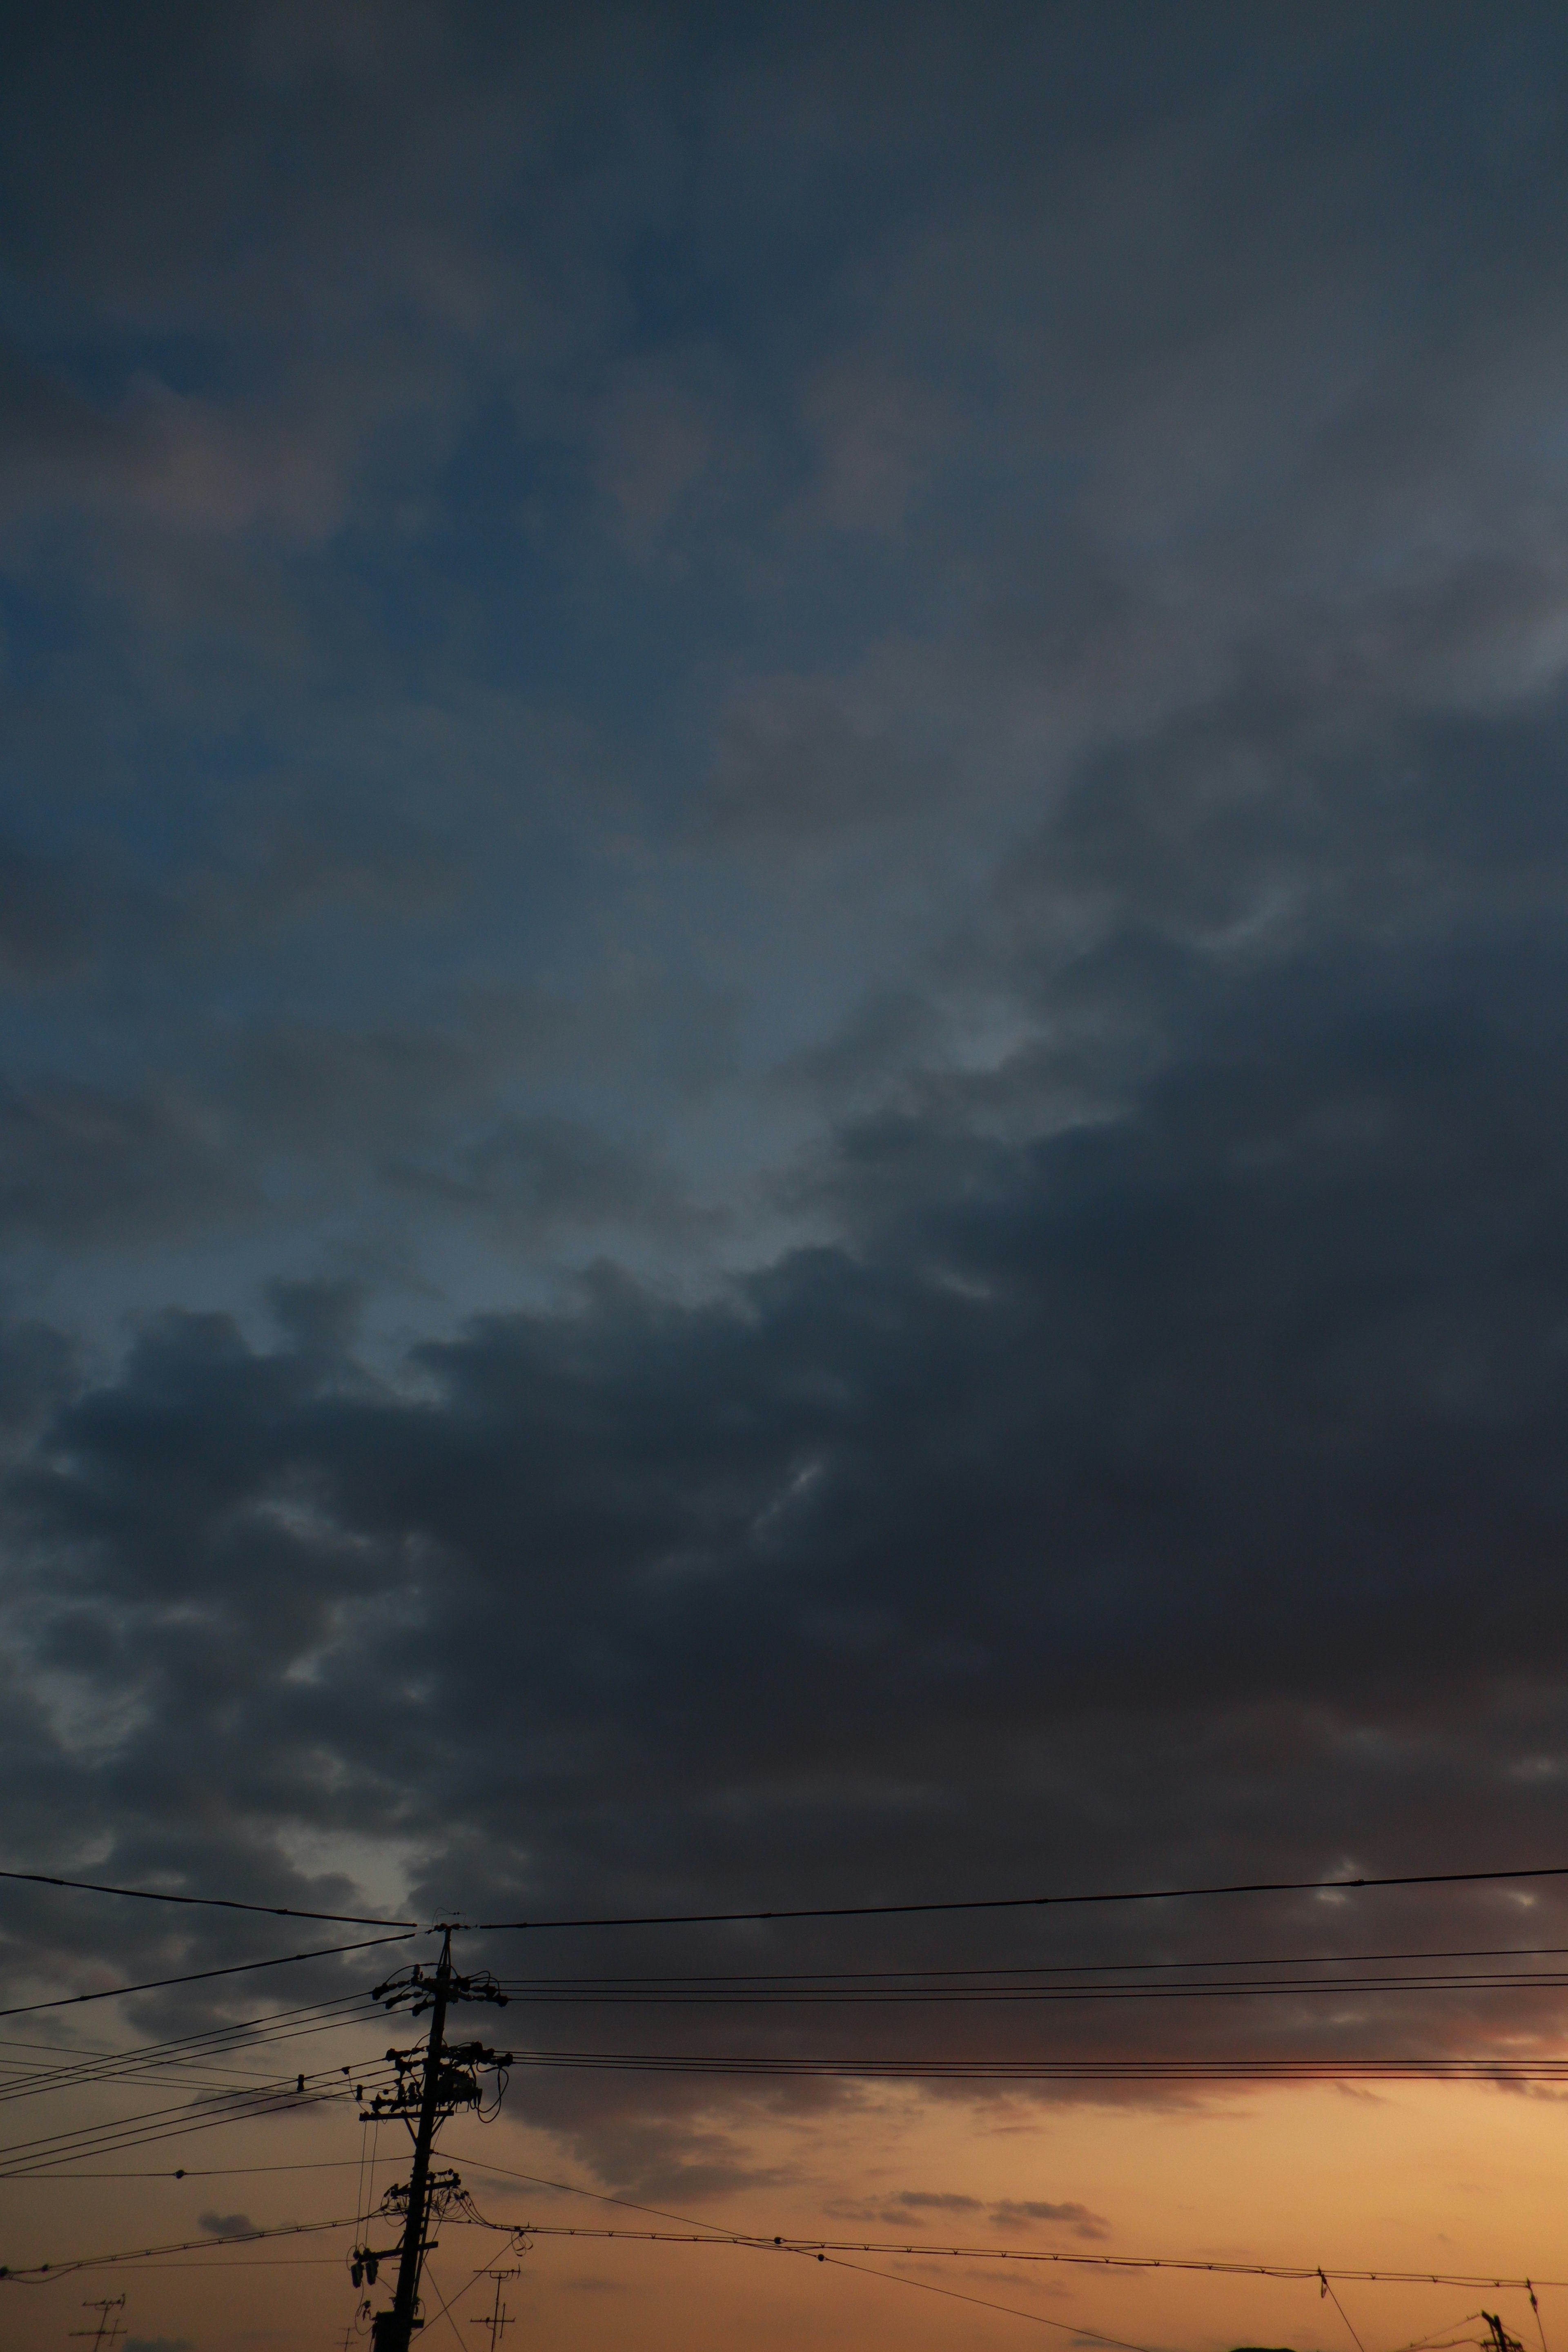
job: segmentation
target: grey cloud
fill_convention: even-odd
[[[154,1080],[141,1089],[102,1089],[53,1079],[5,1088],[5,1135],[0,1149],[0,1218],[11,1234],[32,1233],[89,1244],[108,1234],[163,1230],[220,1212],[229,1216],[253,1198],[251,1185],[202,1112],[177,1087]]]
[[[1089,2241],[1103,2240],[1111,2233],[1106,2219],[1076,2201],[1056,2202],[1046,2200],[1008,2199],[994,2202],[988,2210],[988,2218],[1000,2229],[1020,2228],[1039,2221],[1068,2226],[1075,2236]]]
[[[205,2233],[215,2236],[236,2235],[250,2232],[254,2227],[249,2216],[242,2212],[222,2213],[216,2210],[205,2210],[198,2217],[197,2226]]]
[[[132,1677],[157,1701],[115,1763],[121,1818],[174,1821],[198,1776],[213,1821],[398,1824],[431,1850],[425,1898],[596,1908],[602,1883],[634,1907],[890,1894],[918,1884],[1012,1885],[1143,1872],[1314,1876],[1342,1850],[1420,1856],[1440,1811],[1446,1856],[1504,1805],[1521,1852],[1549,1844],[1553,1780],[1521,1769],[1563,1746],[1557,1423],[1565,1270],[1554,1238],[1567,1129],[1554,1087],[1555,949],[1519,939],[1434,966],[1420,990],[1404,956],[1256,968],[1223,1013],[1172,954],[1152,968],[1205,1006],[1115,1117],[1038,1139],[987,1139],[940,1098],[844,1133],[837,1175],[857,1248],[795,1253],[706,1307],[675,1307],[605,1270],[566,1314],[491,1317],[414,1355],[421,1393],[343,1380],[310,1354],[257,1352],[220,1318],[171,1318],[146,1332],[120,1378],[66,1406],[10,1493],[45,1592],[79,1592],[121,1629],[88,1671],[108,1696]],[[1012,2024],[1015,2049],[1048,2032],[1100,2047],[1102,2024],[1047,2009]],[[1384,2047],[1418,2025],[1391,2003],[1335,2032]],[[1198,2051],[1238,2029],[1211,2015],[1160,2023]],[[985,2024],[939,2021],[945,2048],[984,2045]],[[60,1622],[59,1657],[83,1659],[80,1627]],[[855,2021],[859,2047],[886,2047],[882,2023]],[[1290,2046],[1313,2048],[1321,2029],[1302,2012]],[[1286,1906],[1270,1937],[1305,1932]]]

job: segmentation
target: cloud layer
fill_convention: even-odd
[[[115,11],[68,54],[44,19],[6,37],[0,548],[10,750],[0,818],[0,1149],[8,1773],[14,1860],[290,1899],[406,1885],[422,1915],[659,1911],[1556,1860],[1568,1716],[1562,1427],[1568,1398],[1567,539],[1561,17],[1517,8],[1504,26],[1386,7],[1277,23],[1244,10],[944,11],[793,25],[598,12],[550,33],[505,11],[177,10],[132,44]],[[1006,2027],[1018,2052],[1477,2049],[1551,2016],[1521,2002],[1026,2011]],[[16,1981],[238,1952],[237,1930],[102,1921],[37,1894],[14,1909]],[[665,2049],[821,2048],[820,2021],[666,2017],[624,2028]],[[1519,1906],[1501,1893],[1376,1913],[1365,1934],[1508,1942]],[[940,2012],[842,2020],[845,2047],[973,2054],[995,2021]],[[654,2093],[540,2077],[539,2115],[637,2133]],[[1124,1957],[1203,1952],[1212,1917],[1119,1926]],[[970,1955],[959,1928],[868,1935],[867,1965]],[[1244,1931],[1285,1952],[1352,1923],[1276,1904]],[[839,1964],[827,1931],[799,1932],[792,1966]],[[1098,2229],[1071,2200],[1019,2212]]]

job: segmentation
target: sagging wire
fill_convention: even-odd
[[[1337,2294],[1331,2285],[1323,2270],[1320,2267],[1317,2272],[1321,2291],[1321,2298],[1329,2297],[1334,2300],[1338,2311],[1359,2352],[1365,2352],[1365,2348]]]
[[[469,2293],[479,2278],[488,2276],[488,2271],[482,2268],[475,2273],[464,2286],[457,2290],[449,2301],[441,2301],[437,2289],[426,2263],[426,2273],[441,2306],[437,2316],[445,2317],[461,2347],[463,2341],[450,2315],[452,2307]],[[462,2352],[468,2352],[468,2347],[464,2345]]]
[[[734,2246],[746,2251],[782,2252],[892,2284],[913,2287],[1033,2322],[1108,2347],[1108,2352],[1148,2352],[1148,2347],[1132,2345],[1077,2323],[1058,2321],[1017,2306],[1005,2305],[895,2273],[876,2269],[808,2244],[795,2244],[726,2232],[693,2242]],[[511,2225],[493,2221],[479,2213],[468,2199],[468,2218],[480,2226],[509,2235],[517,2252],[526,2253],[530,2241],[536,2235],[633,2236],[643,2233],[554,2231],[530,2224]]]
[[[1088,2340],[1112,2348],[1112,2352],[1149,2352],[1147,2347],[1134,2346],[1075,2323],[1061,2322],[1020,2307],[1005,2305],[902,2274],[881,2271],[833,2255],[817,2254],[816,2261],[888,2283],[912,2287],[1044,2326],[1071,2335],[1077,2341]]]
[[[356,2238],[363,2226],[365,2209],[365,2164],[370,2127],[368,2120],[361,2114],[362,2129],[358,2179],[356,2186]]]
[[[326,2233],[353,2227],[351,2221],[341,2219],[326,2221],[281,2225],[106,2254],[24,2266],[0,2265],[0,2279],[10,2284],[40,2285],[74,2273],[194,2252],[287,2237]]]
[[[0,2018],[27,2015],[95,2001],[116,1999],[155,1990],[162,1990],[292,1964],[301,1961],[378,1948],[382,1945],[412,1940],[416,1931],[412,1931],[267,1959],[194,1971],[160,1979],[110,1988],[98,1992],[84,1992],[0,2009]]]
[[[1488,2338],[1446,2334],[1439,2330],[1399,2347],[1396,2352],[1453,2352],[1453,2347],[1472,2344],[1481,2345],[1487,2342]],[[1461,2327],[1468,2326],[1484,2315],[1479,2310],[1466,2315],[1458,2322],[1449,2325]]]
[[[1527,2278],[1525,2283],[1527,2291],[1542,2342],[1542,2352],[1547,2352],[1546,2341],[1538,2302],[1531,2282]]]
[[[1331,2280],[1423,2286],[1486,2286],[1523,2292],[1524,2279],[1425,2272],[1338,2270],[1330,2274],[1316,2266],[1176,2257],[1080,2254],[1057,2250],[973,2244],[917,2242],[911,2240],[854,2241],[742,2232],[721,2223],[700,2224],[688,2217],[671,2216],[687,2221],[690,2234],[584,2225],[531,2222],[511,2225],[533,2236],[660,2243],[730,2245],[808,2253],[854,2253],[1000,2262],[1019,2265],[1063,2265],[1121,2273],[1163,2271],[1229,2277],[1255,2277],[1290,2282],[1321,2281],[1331,2294]],[[1568,2287],[1568,2280],[1551,2280],[1543,2284]],[[602,2201],[619,2204],[629,2201],[604,2196]],[[575,2190],[598,2199],[601,2191]],[[509,2225],[487,2222],[484,2226],[500,2229]]]

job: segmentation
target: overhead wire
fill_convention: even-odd
[[[623,1985],[665,1984],[689,1986],[760,1983],[782,1985],[1004,1976],[1040,1976],[1139,1973],[1184,1969],[1368,1965],[1378,1963],[1487,1959],[1568,1958],[1568,1946],[1428,1948],[1250,1956],[1205,1955],[1188,1958],[1132,1959],[957,1964],[907,1969],[732,1970],[657,1974],[647,1971],[616,1976],[584,1975],[501,1979],[502,1989],[521,1993],[558,1985],[614,1987]]]
[[[1440,2328],[1397,2348],[1397,2352],[1450,2352],[1450,2347],[1470,2343],[1481,2343],[1489,2339],[1475,2337],[1456,2336]],[[1479,2310],[1464,2315],[1459,2321],[1449,2323],[1449,2327],[1468,2326],[1485,2315]]]
[[[196,1907],[220,1908],[273,1916],[297,1918],[332,1924],[350,1924],[416,1929],[419,1922],[374,1916],[370,1915],[343,1915],[279,1905],[268,1905],[229,1897],[130,1887],[37,1872],[0,1869],[0,1881],[37,1885],[136,1900]]]
[[[508,1992],[540,2007],[632,2006],[801,2008],[1026,2003],[1035,2005],[1191,2000],[1245,2000],[1279,1997],[1559,1990],[1568,1988],[1568,1971],[1494,1971],[1486,1973],[1370,1977],[1279,1978],[1237,1983],[1199,1979],[1155,1984],[919,1984],[910,1982],[832,1986],[650,1984],[606,1989],[589,1983],[579,1987],[564,1982],[547,1987],[504,1984]]]
[[[1310,2055],[1276,2057],[947,2059],[908,2057],[755,2054],[531,2049],[516,2051],[513,2063],[570,2070],[765,2077],[1037,2082],[1146,2082],[1150,2083],[1395,2081],[1568,2082],[1568,2059],[1462,2055],[1440,2058]]]
[[[738,2231],[721,2224],[691,2223],[689,2233],[530,2222],[509,2225],[521,2235],[649,2243],[733,2245],[810,2254],[860,2253],[913,2256],[932,2260],[1003,2261],[1011,2264],[1082,2267],[1109,2272],[1158,2271],[1269,2279],[1292,2283],[1327,2282],[1529,2291],[1524,2276],[1321,2266],[1316,2263],[1253,2263],[1192,2256],[1156,2256],[1083,2253],[1048,2249],[921,2242],[911,2239],[860,2241]],[[1568,2279],[1542,2279],[1537,2285],[1568,2289]]]
[[[468,1932],[750,1923],[792,1920],[906,1916],[1280,1894],[1318,1893],[1517,1882],[1568,1877],[1568,1864],[1499,1869],[1378,1874],[1349,1874],[1310,1880],[1263,1880],[1196,1883],[1175,1886],[1047,1893],[1016,1896],[948,1898],[875,1904],[770,1907],[752,1910],[546,1917],[449,1923]],[[295,1906],[261,1904],[244,1898],[126,1886],[47,1872],[0,1868],[0,1880],[183,1906],[230,1909],[257,1915],[415,1931],[432,1923],[361,1914],[338,1914]]]
[[[945,1914],[1082,1906],[1114,1905],[1272,1894],[1321,1893],[1511,1882],[1568,1877],[1568,1864],[1512,1869],[1374,1875],[1349,1874],[1307,1881],[1241,1881],[1160,1887],[853,1905],[773,1907],[765,1909],[489,1920],[474,1924],[468,1932],[770,1923],[783,1921]]]
[[[1320,2267],[1318,2273],[1322,2294],[1334,2301],[1336,2308],[1356,2347],[1356,2352],[1365,2352],[1365,2348],[1339,2296]]]
[[[181,2168],[157,2170],[76,2172],[68,2174],[50,2171],[35,2174],[12,2171],[5,2176],[9,2179],[42,2179],[58,2187],[74,2180],[97,2182],[105,2180],[163,2182],[298,2173],[310,2170],[358,2168],[359,2158],[336,2159],[303,2160],[291,2163],[213,2168]]]
[[[426,2262],[424,2276],[427,2278],[439,2306],[437,2316],[446,2318],[463,2352],[468,2352],[450,2315],[453,2306],[470,2292],[480,2277],[488,2275],[484,2269],[476,2272],[464,2285],[456,2290],[449,2299],[442,2300],[429,2266]]]
[[[853,2253],[886,2254],[908,2258],[1008,2261],[1016,2264],[1064,2264],[1109,2270],[1165,2270],[1319,2283],[1322,2293],[1332,2297],[1361,2352],[1361,2341],[1333,2286],[1334,2281],[1523,2289],[1539,2313],[1534,2286],[1527,2277],[1327,2268],[1321,2265],[1248,2263],[1189,2257],[1078,2254],[1053,2250],[922,2244],[910,2241],[842,2241],[738,2231],[722,2225],[689,2224],[688,2233],[535,2223],[499,2223],[473,2211],[451,2219],[473,2221],[523,2242],[533,2238],[721,2245],[751,2251],[785,2252],[892,2283],[910,2284],[1070,2332],[1121,2352],[1144,2352],[1144,2348],[1076,2323],[1066,2323],[848,2260]],[[174,2258],[284,2238],[291,2239],[358,2227],[362,2215],[320,2221],[268,2226],[90,2256],[0,2268],[0,2280],[33,2285],[88,2269],[139,2264],[174,2267]],[[631,2201],[572,2184],[548,2184],[616,2205]],[[1430,2352],[1430,2336],[1405,2352]],[[1562,2288],[1568,2281],[1550,2280],[1541,2284]]]
[[[378,1937],[353,1943],[189,1972],[153,1980],[63,1996],[0,2009],[0,2018],[12,2018],[218,1979],[333,1956],[412,1940],[417,1929],[394,1935]]]
[[[86,2084],[121,2079],[187,2059],[206,2063],[232,2051],[255,2050],[308,2037],[357,2021],[353,2012],[360,2011],[365,2024],[381,2020],[363,1990],[256,2019],[232,2021],[200,2029],[192,2033],[119,2051],[95,2052],[12,2077],[0,2090],[0,2102],[41,2091],[71,2089]]]
[[[533,2235],[624,2236],[663,2242],[731,2242],[829,2252],[917,2253],[1110,2270],[1157,2269],[1304,2281],[1327,2279],[1353,2284],[1425,2284],[1521,2289],[1534,2297],[1531,2279],[1509,2275],[1353,2269],[1300,2263],[1263,2263],[1206,2258],[1094,2253],[1040,2248],[918,2244],[914,2240],[859,2241],[779,2237],[737,2231],[727,2224],[702,2221],[578,2183],[562,2181],[502,2166],[474,2151],[451,2150],[456,2159],[499,2177],[680,2222],[700,2238],[674,2240],[663,2232],[647,2233],[527,2223],[515,2226]],[[1540,2285],[1568,2287],[1568,2280],[1540,2280]]]
[[[187,2102],[0,2147],[0,2177],[73,2177],[65,2168],[233,2122],[299,2105],[388,2087],[392,2078],[384,2060],[366,2057],[354,2065],[312,2069],[305,2094],[285,2077],[245,2077],[239,2085],[223,2082],[211,2100],[194,2105]],[[122,2082],[169,2065],[210,2068],[217,2055],[274,2046],[349,2026],[382,2022],[367,1994],[358,1991],[289,2011],[234,2021],[126,2053],[98,2053],[38,2074],[34,2088],[60,2091]],[[0,2098],[24,2095],[26,2084],[11,2084],[0,2092]]]
[[[1319,1968],[1413,1960],[1562,1958],[1564,1947],[1495,1948],[1427,1953],[1314,1954],[1281,1960],[1232,1960],[1052,1963],[964,1969],[831,1972],[654,1979],[523,1979],[514,1988],[527,1998],[542,2001],[793,2002],[1231,1997],[1305,1992],[1471,1991],[1559,1988],[1568,1978],[1557,1972],[1508,1970],[1460,1976],[1451,1972],[1417,1978],[1321,1979],[1258,1983],[1061,1984],[1060,1978],[1247,1968]],[[1568,2060],[1479,2058],[1237,2059],[1220,2061],[1104,2060],[1034,2062],[895,2061],[814,2057],[674,2056],[669,2053],[533,2051],[522,2053],[520,2063],[706,2074],[837,2074],[868,2078],[1193,2082],[1225,2080],[1413,2079],[1568,2080]],[[1149,1902],[1197,1896],[1468,1884],[1568,1875],[1567,1864],[1532,1871],[1432,1874],[1296,1882],[1253,1882],[1216,1885],[933,1903],[832,1906],[767,1912],[647,1916],[636,1917],[483,1923],[491,1931],[532,1927],[584,1927],[743,1923],[766,1920],[907,1916],[1079,1904]],[[276,1909],[273,1915],[329,1918],[402,1930],[356,1943],[208,1970],[2,2011],[6,2017],[181,1985],[409,1940],[416,1931],[411,1923]],[[173,2109],[161,2109],[110,2126],[52,2136],[0,2151],[0,2172],[11,2178],[5,2156],[68,2144],[78,2158],[114,2146],[132,2147],[173,2135]],[[156,2044],[136,2053],[88,2054],[72,2068],[36,2069],[35,2074],[70,2076],[47,2087],[65,2087],[91,2079],[84,2066],[132,2072],[160,2065],[212,2063],[216,2032],[230,2048],[244,2028],[226,2028],[182,2040],[202,2042],[204,2053],[155,2057]],[[258,2083],[257,2090],[223,2090],[228,2111],[193,2121],[185,2109],[178,2129],[193,2131],[345,2095],[335,2088],[302,2096],[280,2084]],[[927,2253],[932,2249],[843,2242],[843,2251],[825,2242],[814,2248],[817,2258],[869,2275],[952,2295],[951,2291],[847,2261],[843,2252]],[[185,2246],[149,2249],[126,2256],[88,2258],[72,2268],[121,2260],[150,2260],[270,2236],[346,2226],[344,2223],[296,2225],[288,2232],[260,2231],[219,2241],[209,2237]],[[0,1873],[0,1876],[135,1896],[146,1892],[44,1877],[42,1874]],[[1258,2265],[1178,2264],[1149,2258],[1152,2266],[1247,2270],[1260,2275],[1286,2275],[1279,2269]],[[953,1982],[954,1978],[994,1979],[1004,1975],[1059,1979],[1047,1984]],[[952,2254],[1022,2260],[1017,2249],[953,2249]],[[1044,2258],[1128,2268],[1131,2258],[1069,2256]],[[217,1898],[169,1897],[247,1911],[274,1908]],[[733,2232],[701,2242],[755,2243]],[[318,2168],[303,2167],[211,2168],[213,2178],[220,2171]],[[538,2234],[656,2235],[628,2232],[557,2232],[541,2228]],[[0,2096],[21,2095],[22,2084],[9,2084],[0,2090]],[[312,2032],[352,2020],[335,2017],[322,2024],[299,2029]],[[1014,2307],[984,2304],[981,2297],[956,2296],[1003,2312]],[[79,2174],[74,2177],[164,2178],[157,2174],[114,2176]],[[806,2247],[779,2240],[780,2249],[800,2252]],[[1336,2294],[1335,2303],[1353,2337],[1355,2332]],[[1392,2276],[1395,2273],[1335,2273],[1334,2276]],[[1440,2283],[1437,2273],[1419,2273],[1421,2282]],[[69,2152],[46,2160],[56,2164],[71,2161]],[[1314,2271],[1328,2294],[1330,2274]],[[286,2036],[260,2034],[251,2045]],[[1121,2339],[1095,2337],[1109,2346],[1121,2346]],[[1037,2320],[1040,2315],[1017,2311],[1016,2316]],[[351,2006],[365,1996],[344,1996]],[[329,2070],[316,2070],[312,2085]]]
[[[294,2238],[353,2228],[353,2217],[327,2221],[269,2226],[103,2254],[54,2261],[32,2265],[0,2266],[0,2278],[10,2284],[35,2284],[89,2269],[117,2266],[176,2254],[282,2238]]]
[[[30,2172],[71,2159],[126,2152],[131,2148],[285,2112],[337,2102],[352,2095],[348,2086],[341,2083],[341,2069],[334,2068],[301,2078],[307,2086],[302,2092],[285,2079],[253,2092],[226,2092],[214,2096],[207,2110],[195,2110],[186,2103],[151,2111],[110,2125],[86,2126],[74,2132],[42,2136],[0,2148],[0,2178],[6,2178],[16,2158]],[[366,2067],[361,2078],[366,2083],[387,2078],[387,2069]],[[319,2087],[324,2077],[330,2087]]]
[[[891,2284],[915,2288],[1041,2325],[1071,2335],[1076,2341],[1086,2339],[1121,2352],[1146,2352],[1146,2347],[1135,2347],[1076,2322],[1059,2321],[1021,2307],[1006,2305],[902,2273],[879,2270],[836,2256],[824,2255],[817,2258],[837,2268]]]

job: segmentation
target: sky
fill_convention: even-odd
[[[0,1707],[5,1868],[373,1918],[575,1919],[1568,1865],[1568,24],[1556,7],[1133,5],[536,8],[337,0],[82,5],[14,13],[0,32]],[[659,2074],[521,2063],[492,2133],[454,2123],[488,2212],[610,2226],[580,2188],[744,2229],[1567,2279],[1548,2084],[1052,2084]],[[1300,2286],[903,2259],[899,2286],[756,2254],[539,2238],[522,2263],[518,2343],[953,2345],[1106,2335],[1152,2352],[1382,2352],[1471,2319],[1465,2291]],[[513,2005],[518,2049],[934,2063],[1547,2061],[1563,2051],[1561,1990],[1534,1985],[833,2010]],[[1542,1879],[1088,1909],[460,1937],[460,1957],[501,1977],[1163,1965],[1568,1948],[1568,1883]],[[334,2166],[187,2183],[6,2182],[0,2259],[15,2265],[347,2212],[360,2194],[361,2127],[344,2103],[211,2131],[209,2167]],[[8,2342],[39,2352],[123,2290],[128,2352],[339,2346],[356,2305],[335,2237],[318,2252],[0,2284]],[[24,2005],[373,1935],[0,1882],[0,2006]],[[0,2067],[120,2049],[363,1992],[384,1958],[350,1954],[5,2023]],[[147,2089],[77,2083],[0,2141],[142,2112]],[[449,2230],[443,2296],[494,2252]],[[334,2031],[352,2068],[383,2046],[359,2011]],[[1031,2311],[982,2317],[921,2283]]]

